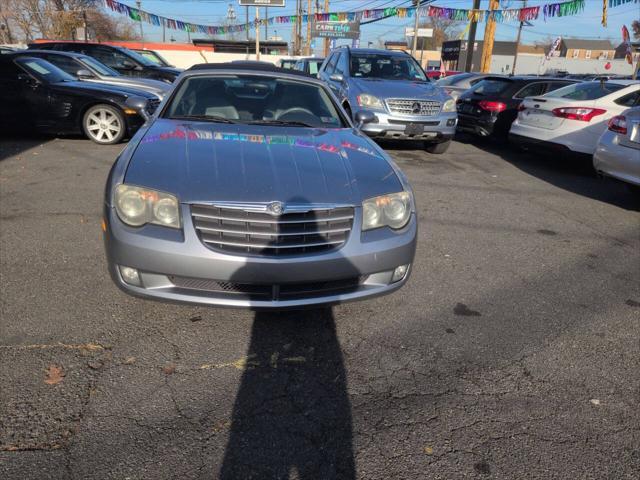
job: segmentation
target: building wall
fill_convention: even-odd
[[[603,60],[591,59],[591,60],[554,57],[546,61],[544,56],[525,54],[519,54],[515,74],[543,74],[548,72],[561,71],[565,71],[574,74],[608,74],[629,75],[633,75],[633,67],[621,59],[613,60]],[[605,68],[606,63],[610,63],[610,70]]]
[[[576,58],[581,59],[598,59],[602,57],[605,59],[614,59],[615,50],[598,50],[576,49],[566,49],[566,58],[572,59]]]

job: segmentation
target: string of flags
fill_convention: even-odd
[[[401,18],[412,18],[415,14],[416,8],[420,8],[420,15],[466,22],[468,21],[481,22],[492,19],[498,23],[531,21],[539,19],[541,14],[545,21],[549,18],[575,15],[584,10],[586,0],[570,0],[561,2],[556,2],[533,7],[526,7],[514,9],[481,10],[448,8],[434,6],[412,7],[397,7],[369,9],[352,12],[339,12],[307,14],[301,16],[302,23],[313,22],[357,22],[364,20],[384,18],[394,16]],[[248,24],[224,25],[211,25],[195,24],[157,15],[128,5],[116,0],[105,0],[106,6],[112,11],[128,16],[131,20],[144,22],[157,26],[164,26],[170,29],[186,31],[192,33],[202,33],[210,35],[220,35],[244,32],[249,29],[267,25],[296,23],[297,15],[276,16],[253,21]],[[621,4],[640,0],[609,0],[610,4],[615,3]]]
[[[628,4],[633,3],[640,4],[640,0],[602,0],[602,18],[601,22],[602,26],[607,27],[608,15],[608,8],[610,8]]]

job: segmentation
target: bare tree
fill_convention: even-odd
[[[428,17],[420,22],[419,28],[429,28],[433,29],[433,36],[430,38],[419,38],[419,49],[434,49],[437,47],[441,47],[443,42],[457,38],[460,34],[462,30],[460,22],[443,18],[432,17]]]
[[[631,25],[634,39],[640,39],[640,20],[634,20]]]

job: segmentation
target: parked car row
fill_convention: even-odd
[[[540,76],[509,76],[466,73],[441,80],[437,83],[452,95],[457,95],[458,130],[484,137],[509,140],[520,149],[531,149],[569,153],[592,157],[595,171],[640,186],[640,82],[613,76],[591,80],[569,75],[560,77]]]
[[[32,43],[27,50],[4,51],[0,59],[0,101],[3,105],[3,113],[0,123],[5,131],[36,129],[55,134],[67,134],[82,133],[98,144],[113,144],[131,136],[155,110],[171,87],[171,83],[181,71],[176,69],[153,64],[137,53],[121,47],[77,42]]]

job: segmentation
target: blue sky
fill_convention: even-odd
[[[640,5],[632,3],[609,9],[609,19],[607,29],[600,25],[602,0],[586,0],[586,9],[579,15],[575,16],[535,21],[533,26],[523,29],[522,43],[530,43],[550,37],[562,36],[595,39],[611,39],[614,44],[619,43],[622,25],[626,24],[629,28],[633,19],[640,19]],[[237,0],[142,0],[142,9],[163,16],[193,23],[209,25],[220,25],[225,22],[229,4],[233,5],[239,22],[245,22],[245,7],[239,7]],[[361,46],[371,42],[377,45],[378,39],[391,40],[404,40],[404,27],[412,24],[412,20],[406,19],[389,18],[376,23],[362,26]],[[396,6],[408,6],[411,2],[407,0],[330,0],[331,11],[345,11]],[[498,24],[496,32],[496,40],[515,40],[517,31],[517,23]],[[473,0],[437,0],[433,5],[456,8],[471,8]],[[162,29],[148,24],[143,24],[146,41],[158,41],[162,39]],[[285,8],[272,8],[268,11],[269,16],[294,14],[296,0],[287,0]],[[279,24],[269,27],[269,36],[275,32],[288,41],[292,31],[292,25]],[[179,42],[187,42],[187,33],[167,29],[167,41],[172,36]],[[518,8],[523,4],[523,0],[501,0],[502,8]],[[529,7],[560,0],[528,0]],[[484,22],[478,26],[478,37],[482,38],[484,30]],[[135,0],[119,0],[131,6],[135,6]],[[489,0],[481,0],[481,8],[488,8]],[[250,18],[255,17],[254,9],[250,8]],[[193,34],[193,38],[203,37],[201,34]],[[308,2],[303,0],[304,6]]]

